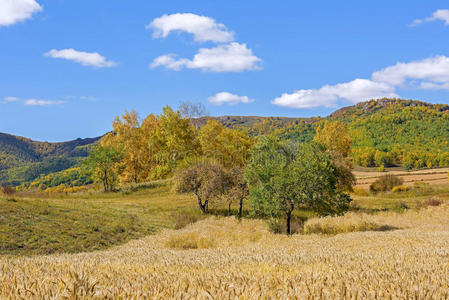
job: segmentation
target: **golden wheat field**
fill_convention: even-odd
[[[108,250],[89,253],[26,257],[0,257],[0,298],[23,299],[444,299],[449,298],[449,204],[437,207],[431,207],[418,211],[410,210],[401,214],[390,212],[374,215],[349,214],[343,217],[308,220],[304,227],[306,231],[318,227],[340,228],[342,232],[357,230],[386,230],[379,231],[352,232],[333,235],[297,234],[290,237],[269,233],[264,221],[244,220],[240,222],[234,218],[211,218],[192,224],[181,230],[167,230]],[[375,228],[356,225],[364,222],[380,225]]]

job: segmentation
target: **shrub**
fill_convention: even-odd
[[[411,188],[410,186],[402,185],[397,185],[399,186],[394,186],[392,190],[392,192],[396,193],[409,191]]]
[[[16,191],[16,189],[10,185],[5,185],[3,186],[2,186],[1,190],[4,195],[8,196],[12,196]]]
[[[375,192],[373,193],[380,192],[385,192],[390,191],[394,188],[392,187],[398,186],[403,184],[403,180],[400,177],[393,175],[388,174],[378,177],[375,182],[373,182],[370,186],[370,191]]]

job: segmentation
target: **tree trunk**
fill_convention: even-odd
[[[240,218],[238,219],[242,218],[242,214],[243,202],[243,198],[241,198],[239,202],[238,218]]]
[[[207,214],[208,212],[208,200],[207,198],[203,204],[202,201],[201,197],[197,195],[198,203],[199,207],[203,214]]]
[[[108,180],[107,173],[107,169],[104,169],[104,192],[107,192],[108,190]]]
[[[228,216],[231,215],[231,206],[232,202],[229,202],[228,205]]]
[[[287,235],[290,235],[291,233],[291,212],[287,212],[286,214],[287,218],[286,219]]]
[[[199,207],[203,214],[204,214],[208,213],[206,211],[206,204],[203,204],[201,198],[197,196],[198,202]]]

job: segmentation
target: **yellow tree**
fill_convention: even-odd
[[[142,177],[148,180],[154,179],[152,171],[157,165],[156,156],[159,150],[159,148],[155,145],[151,145],[150,141],[152,140],[158,130],[159,124],[158,120],[156,116],[150,113],[143,121],[140,128],[140,134],[142,151],[141,155],[145,160],[147,165],[142,172]]]
[[[178,165],[189,158],[198,156],[201,150],[198,142],[196,130],[191,124],[188,118],[182,116],[180,112],[172,110],[169,106],[163,107],[163,114],[158,116],[158,125],[154,134],[149,141],[150,149],[156,149],[155,157],[157,165],[152,170],[153,178],[165,178],[173,174],[173,172]]]
[[[251,139],[247,133],[239,130],[235,130],[225,127],[215,120],[209,120],[206,125],[201,128],[199,138],[203,155],[217,161],[227,168],[238,167],[243,167],[251,149],[252,143]]]
[[[157,126],[150,121],[146,122],[144,121],[141,128],[141,126],[138,115],[133,109],[131,112],[125,111],[121,118],[117,116],[113,122],[113,131],[103,139],[102,144],[105,145],[116,148],[121,148],[124,154],[124,156],[120,163],[122,171],[120,175],[120,181],[122,184],[131,182],[136,183],[147,180],[150,166],[150,160],[148,140],[151,133],[151,128]],[[152,120],[151,115],[146,120]]]
[[[356,181],[352,171],[353,167],[349,157],[352,141],[345,126],[340,122],[332,122],[326,121],[322,126],[318,126],[314,140],[319,143],[325,146],[337,170],[338,176],[338,182],[337,187],[345,191],[352,191],[352,188]]]

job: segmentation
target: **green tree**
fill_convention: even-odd
[[[256,214],[268,215],[274,217],[279,217],[283,214],[286,219],[287,234],[290,234],[290,222],[293,211],[297,208],[305,208],[310,209],[321,215],[336,214],[346,211],[350,200],[349,196],[337,188],[337,173],[329,155],[320,145],[312,144],[284,144],[271,137],[260,140],[253,148],[251,157],[245,172],[245,177],[249,185],[251,211]]]
[[[102,184],[105,192],[109,192],[113,190],[117,183],[120,171],[117,167],[117,165],[123,158],[123,153],[116,149],[108,146],[104,146],[98,145],[94,150],[90,152],[88,157],[84,162],[86,166],[90,169],[93,175],[95,181]]]

